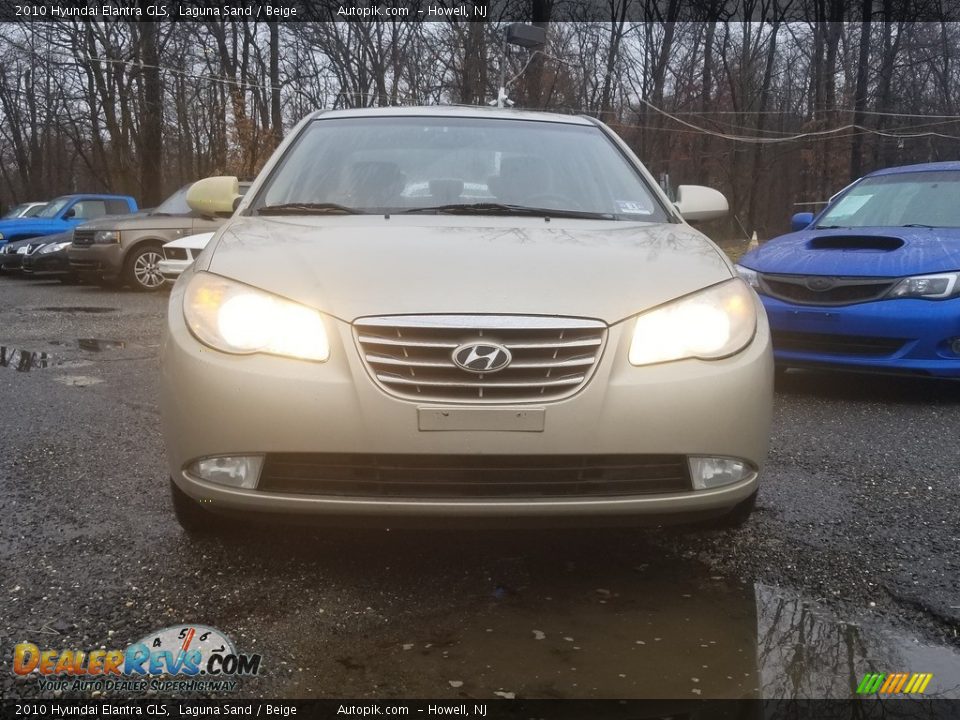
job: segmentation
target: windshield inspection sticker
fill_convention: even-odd
[[[638,214],[647,215],[651,214],[652,210],[651,208],[643,203],[635,201],[617,200],[616,204],[620,213],[629,214]]]

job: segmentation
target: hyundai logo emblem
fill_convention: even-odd
[[[836,285],[836,281],[834,278],[826,277],[809,277],[805,283],[806,287],[810,290],[820,292],[832,289]]]
[[[512,355],[508,349],[500,344],[480,342],[470,342],[457,347],[452,354],[452,360],[460,368],[466,371],[476,373],[492,373],[506,368],[512,360]]]

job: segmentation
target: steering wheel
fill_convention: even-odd
[[[545,209],[564,209],[581,210],[583,205],[565,196],[552,193],[542,193],[529,196],[526,199],[526,204],[535,207],[541,207]]]

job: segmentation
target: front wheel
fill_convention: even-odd
[[[137,291],[149,292],[159,290],[164,284],[164,277],[160,271],[159,264],[163,257],[159,246],[150,245],[138,247],[133,249],[125,264],[124,277],[125,283]]]

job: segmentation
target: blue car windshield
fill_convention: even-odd
[[[70,198],[59,198],[52,201],[44,207],[42,211],[37,214],[37,217],[44,218],[53,218],[58,216],[63,208],[70,200]]]
[[[844,228],[921,226],[938,227],[960,227],[960,171],[926,171],[884,175],[868,178],[858,183],[834,203],[818,221],[817,227],[840,227]]]

